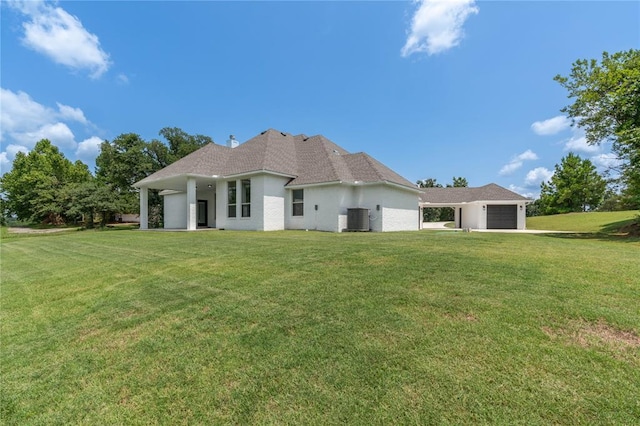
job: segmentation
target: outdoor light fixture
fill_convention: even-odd
[[[486,207],[484,204],[482,207],[483,211],[487,210],[486,209]]]

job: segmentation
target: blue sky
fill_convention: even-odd
[[[351,152],[365,151],[412,181],[432,177],[445,184],[455,176],[465,176],[472,187],[494,182],[528,196],[535,196],[560,159],[571,150],[603,168],[613,161],[609,146],[587,146],[580,131],[572,128],[559,110],[569,102],[566,91],[552,79],[557,74],[567,75],[575,59],[600,58],[603,51],[612,52],[640,47],[640,1],[516,1],[427,0],[415,2],[269,2],[124,2],[39,2],[1,1],[1,128],[0,168],[8,170],[17,151],[29,151],[43,136],[52,140],[70,160],[82,159],[93,169],[100,142],[131,131],[150,141],[162,127],[179,127],[188,133],[208,135],[223,145],[231,133],[242,142],[269,128],[310,135],[322,134]]]

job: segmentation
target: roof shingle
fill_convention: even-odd
[[[453,204],[477,201],[527,201],[529,199],[496,184],[492,183],[481,187],[460,187],[438,188],[422,188],[421,193],[419,197],[421,202],[440,204],[445,204],[449,203]]]
[[[135,184],[139,186],[158,180],[188,174],[222,177],[254,172],[272,172],[291,176],[293,178],[287,185],[302,185],[335,182],[355,183],[357,181],[366,183],[379,182],[388,182],[411,188],[417,188],[412,183],[368,155],[364,153],[351,154],[322,135],[310,137],[303,135],[293,135],[270,129],[232,149],[225,146],[210,144],[181,159]]]

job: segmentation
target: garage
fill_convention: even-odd
[[[487,205],[487,229],[517,229],[517,205]]]

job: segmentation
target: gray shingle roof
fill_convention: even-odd
[[[444,188],[422,188],[419,197],[421,202],[430,203],[443,204],[452,203],[450,204],[464,203],[476,201],[525,201],[529,199],[498,185],[492,183],[481,187],[466,187]]]
[[[322,135],[310,137],[303,135],[294,136],[271,128],[233,149],[225,146],[210,144],[181,159],[135,184],[139,186],[154,181],[179,175],[192,174],[207,176],[230,176],[247,173],[264,171],[290,175],[293,179],[287,185],[303,185],[341,181],[349,183],[361,182],[365,183],[388,182],[411,188],[417,188],[412,183],[368,155],[364,153],[351,154]]]

